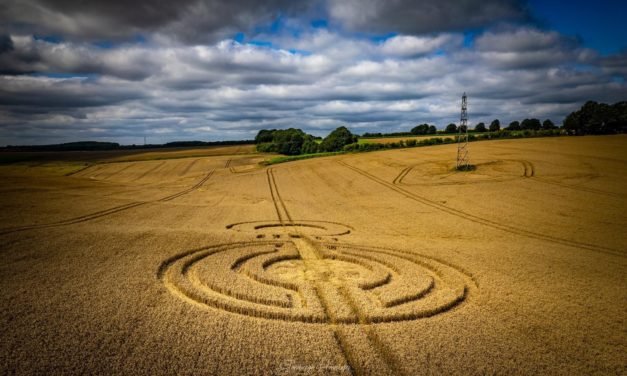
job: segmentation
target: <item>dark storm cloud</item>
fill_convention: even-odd
[[[6,53],[12,51],[14,47],[10,35],[0,35],[0,54]]]
[[[621,53],[602,58],[600,61],[600,65],[605,72],[618,77],[622,77],[623,80],[627,79],[627,51],[620,52]]]
[[[26,108],[37,112],[35,109],[45,112],[67,109],[85,107],[95,107],[119,104],[128,100],[146,97],[144,92],[125,83],[119,82],[96,81],[80,79],[57,80],[40,77],[28,77],[22,76],[14,77],[0,76],[0,104],[5,108],[18,110]]]
[[[350,30],[377,33],[397,32],[407,34],[425,33],[485,26],[497,21],[526,19],[528,15],[520,0],[427,0],[423,1],[407,0],[262,0],[184,0],[174,1],[140,0],[135,1],[119,0],[78,1],[66,0],[7,0],[0,7],[0,23],[14,33],[29,32],[46,35],[55,35],[76,40],[103,40],[132,38],[137,35],[156,33],[164,37],[192,43],[214,41],[237,32],[247,32],[260,25],[270,23],[278,17],[296,16],[303,18],[328,17],[332,23]]]
[[[151,55],[148,50],[140,51],[136,49],[130,49],[123,47],[112,50],[105,50],[87,45],[71,43],[52,43],[35,39],[29,36],[21,37],[9,37],[11,49],[0,55],[0,72],[7,74],[48,73],[88,74],[110,75],[130,80],[138,80],[146,78],[159,69],[157,63],[151,59]]]
[[[335,20],[351,30],[370,32],[397,32],[407,34],[414,34],[465,29],[485,26],[497,22],[528,19],[529,15],[522,1],[512,0],[455,0],[449,1],[433,0],[329,0],[329,12],[331,19]]]
[[[555,32],[545,31],[527,27],[521,28],[489,31],[478,37],[475,42],[476,49],[484,59],[485,63],[497,68],[514,69],[526,69],[541,68],[549,66],[554,66],[568,62],[573,63],[589,63],[596,58],[596,52],[582,47],[581,43],[577,38],[567,37]]]
[[[57,35],[74,40],[103,40],[131,38],[139,34],[160,32],[174,39],[192,42],[205,41],[213,41],[231,33],[246,31],[259,24],[271,21],[278,16],[302,11],[309,6],[307,1],[275,0],[240,0],[232,1],[210,0],[187,0],[171,1],[149,0],[106,0],[84,1],[62,0],[7,0],[0,7],[0,22],[14,32],[30,32],[47,35]]]

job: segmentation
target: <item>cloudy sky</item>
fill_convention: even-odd
[[[588,99],[606,102],[627,101],[627,38],[627,3],[618,1],[494,0],[228,0],[184,0],[167,2],[152,0],[1,0],[0,5],[0,144],[40,144],[86,140],[142,143],[145,135],[151,144],[179,140],[252,139],[259,129],[297,127],[318,136],[344,124],[357,133],[404,131],[424,121],[441,127],[458,120],[461,93],[468,92],[470,124],[499,118],[503,124],[528,117],[549,118],[559,124],[568,113],[579,108]]]

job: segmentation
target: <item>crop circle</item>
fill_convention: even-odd
[[[392,249],[351,245],[339,243],[315,243],[315,256],[301,254],[296,243],[290,240],[233,243],[206,247],[181,253],[164,262],[159,269],[159,277],[173,294],[191,303],[252,317],[287,321],[324,324],[364,324],[412,320],[428,317],[447,311],[464,303],[475,286],[471,277],[458,268],[429,257]]]

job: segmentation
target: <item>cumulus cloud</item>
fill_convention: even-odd
[[[381,46],[381,52],[386,55],[411,57],[412,56],[422,55],[441,49],[449,47],[459,47],[463,40],[463,36],[450,34],[442,34],[434,37],[421,37],[402,35],[397,36],[387,39]]]
[[[543,31],[533,28],[524,27],[522,28],[486,32],[478,38],[475,43],[478,50],[483,51],[510,52],[525,52],[534,51],[542,49],[551,49],[557,47],[563,48],[570,47],[572,48],[577,47],[577,40],[565,37],[556,32],[548,31]]]
[[[488,32],[478,37],[475,43],[476,48],[481,54],[487,64],[508,69],[523,68],[538,68],[570,62],[575,63],[587,63],[595,59],[597,54],[592,50],[581,47],[578,39],[566,37],[555,32],[545,31],[527,27],[510,30]]]

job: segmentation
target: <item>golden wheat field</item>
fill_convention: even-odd
[[[84,168],[71,161],[0,166],[0,285],[0,374],[234,374],[474,375],[479,374],[627,374],[627,136],[598,136],[486,141],[470,144],[470,161],[478,167],[473,172],[454,172],[456,145],[449,145],[342,155],[261,167],[263,155],[229,146],[214,155],[181,152],[171,159],[165,154],[113,158]]]

